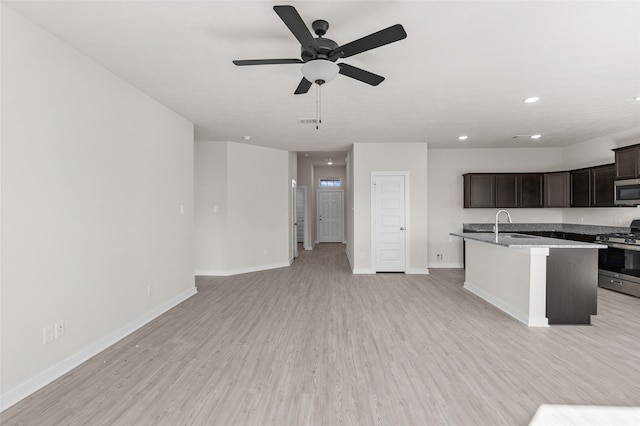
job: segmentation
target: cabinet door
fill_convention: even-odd
[[[616,175],[616,168],[614,164],[605,166],[595,167],[591,171],[592,185],[592,201],[591,205],[595,207],[606,207],[615,206],[614,201],[614,183]]]
[[[464,188],[465,192],[464,203],[464,208],[491,208],[495,207],[495,186],[494,175],[490,174],[469,174],[464,176]]]
[[[530,208],[539,208],[543,207],[543,174],[523,174],[519,176],[518,184],[519,188],[519,207]]]
[[[571,207],[590,207],[591,203],[591,169],[586,169],[582,170],[571,171]]]
[[[506,208],[518,206],[518,175],[503,174],[495,175],[495,207]]]
[[[570,184],[570,172],[558,172],[556,173],[546,173],[544,176],[544,199],[545,197],[544,206],[547,207],[570,207]]]
[[[615,152],[615,176],[617,179],[638,178],[638,157],[640,154],[640,149],[633,147],[635,148],[623,149]]]

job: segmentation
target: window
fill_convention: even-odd
[[[327,179],[320,179],[320,187],[341,187],[341,180],[338,178],[331,178]]]

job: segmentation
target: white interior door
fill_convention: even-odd
[[[317,208],[318,220],[317,224],[318,242],[342,242],[343,238],[343,195],[342,190],[318,190],[318,197]]]
[[[406,224],[405,175],[382,175],[376,176],[373,182],[374,188],[374,224],[375,268],[376,272],[406,272]]]

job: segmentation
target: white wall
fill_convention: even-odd
[[[410,175],[410,209],[409,214],[410,222],[407,226],[410,240],[410,256],[408,260],[408,272],[426,272],[427,267],[427,143],[401,143],[379,144],[360,143],[353,146],[353,154],[351,158],[353,169],[353,253],[351,259],[353,270],[360,273],[372,273],[376,271],[371,263],[371,171],[408,171]]]
[[[3,5],[2,7],[2,122],[1,137],[2,219],[1,375],[2,405],[4,409],[195,292],[193,266],[193,125]],[[63,319],[67,333],[51,343],[43,346],[43,328]]]
[[[289,153],[285,151],[229,142],[196,142],[196,152],[203,157],[196,162],[195,179],[195,190],[198,195],[198,203],[196,213],[196,257],[198,261],[196,275],[228,275],[280,267],[289,266],[290,236],[290,188]],[[221,182],[215,179],[221,174],[207,169],[226,166],[226,189],[221,189]],[[224,149],[216,146],[221,144],[226,146],[226,157],[223,161]],[[212,205],[219,205],[218,213],[214,213]],[[219,256],[220,250],[224,250],[224,257]]]
[[[226,242],[227,238],[227,216],[228,212],[227,195],[227,143],[222,142],[196,142],[194,147],[195,213],[195,271],[202,271],[208,270],[217,271],[226,270],[227,258]]]

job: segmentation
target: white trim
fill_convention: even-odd
[[[432,268],[436,269],[441,268],[452,268],[459,269],[464,268],[464,264],[462,263],[434,263],[432,264],[427,264],[428,268]]]
[[[355,269],[351,272],[355,275],[356,274],[376,274],[376,271],[373,269],[366,269],[362,268],[364,269]]]
[[[427,275],[429,274],[429,270],[426,268],[416,268],[418,269],[414,269],[408,270],[404,273],[407,274],[412,274],[423,275]]]
[[[197,293],[197,287],[192,287],[157,307],[130,322],[121,328],[109,334],[68,358],[37,375],[0,396],[0,413],[57,379],[81,364],[142,327],[153,320]]]
[[[303,250],[312,250],[313,246],[310,243],[311,237],[310,239],[308,222],[309,220],[309,204],[308,185],[298,185],[297,189],[304,192],[304,213],[303,236]]]
[[[410,251],[410,237],[411,233],[410,212],[410,175],[409,171],[372,171],[370,184],[371,188],[370,202],[371,214],[370,222],[371,222],[370,245],[371,249],[371,267],[375,272],[376,268],[375,219],[376,212],[375,209],[375,178],[379,176],[403,176],[405,180],[404,184],[405,216],[405,229],[409,231],[405,233],[405,273],[411,270]]]
[[[467,281],[465,281],[463,287],[472,293],[488,302],[519,321],[531,327],[548,327],[548,320],[545,316],[541,318],[530,316],[502,300],[484,291],[478,287]]]
[[[249,267],[233,269],[234,270],[196,270],[195,273],[196,276],[229,276],[241,274],[246,273],[257,272],[272,269],[280,268],[285,267],[289,267],[291,263],[285,262],[270,264],[262,265],[258,265]]]

